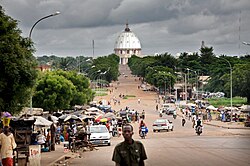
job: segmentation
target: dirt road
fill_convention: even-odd
[[[108,101],[114,98],[121,101],[119,106],[118,102],[115,106],[112,101],[112,108],[116,110],[124,109],[127,105],[131,109],[139,111],[145,110],[146,114],[145,122],[149,128],[149,132],[146,139],[140,139],[138,135],[138,123],[132,123],[135,131],[133,138],[142,142],[146,149],[148,157],[145,163],[149,166],[162,166],[166,165],[177,166],[199,166],[197,165],[207,166],[222,165],[233,166],[237,165],[246,166],[250,165],[249,157],[250,155],[250,146],[249,131],[245,131],[247,135],[242,135],[242,131],[238,130],[231,131],[211,126],[204,126],[204,133],[200,136],[196,136],[189,120],[184,128],[181,125],[181,118],[173,119],[171,116],[163,115],[174,123],[174,132],[152,132],[152,124],[155,119],[159,118],[158,114],[155,110],[157,94],[154,92],[145,92],[138,88],[140,82],[138,78],[131,75],[127,66],[120,66],[120,71],[121,75],[118,82],[114,82],[112,87],[113,91],[112,93],[102,97],[98,97],[94,100],[100,100],[104,99]],[[123,141],[122,137],[116,138],[112,138],[111,146],[98,147],[99,150],[90,152],[83,153],[82,158],[78,158],[73,160],[70,165],[107,166],[113,166],[114,164],[111,160],[114,147],[119,142]],[[120,94],[134,96],[127,99],[118,98]],[[140,99],[140,103],[138,103],[138,99]],[[126,74],[129,77],[125,77]]]

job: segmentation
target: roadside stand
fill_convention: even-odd
[[[14,161],[15,165],[16,163],[20,166],[25,166],[29,163],[36,166],[40,165],[41,155],[40,145],[31,145],[33,129],[34,124],[35,120],[27,120],[21,119],[13,120],[13,118],[10,122],[10,126],[13,131],[13,133],[17,147],[15,150],[16,156],[15,154]]]
[[[16,149],[14,149],[14,157],[13,159],[14,165],[23,166],[31,165],[34,166],[40,166],[41,157],[41,153],[43,148],[48,148],[49,150],[53,150],[53,141],[54,143],[53,129],[54,123],[41,116],[33,116],[29,115],[29,118],[26,114],[25,116],[21,116],[20,118],[12,117],[8,119],[4,118],[2,118],[3,125],[8,125],[5,123],[9,123],[10,129],[13,134],[15,141],[17,145]],[[45,135],[45,131],[46,129],[50,129],[50,133],[51,135],[50,140],[51,142],[49,146],[46,146],[44,142],[44,147],[42,148],[43,145],[38,143],[37,137],[39,133]]]
[[[245,106],[241,111],[242,121],[244,121],[244,126],[246,127],[250,127],[250,106]]]

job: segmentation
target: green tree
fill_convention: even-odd
[[[167,76],[169,76],[169,74],[170,74],[172,78],[171,79],[167,79],[167,81],[170,86],[170,83],[172,88],[175,82],[175,76],[173,74],[173,70],[170,68],[162,66],[156,66],[154,67],[149,67],[146,69],[146,73],[145,80],[146,82],[157,87],[159,86],[158,80],[159,81],[157,78],[160,78],[163,72],[164,73],[168,73]]]
[[[90,83],[88,78],[81,74],[79,74],[75,71],[68,71],[59,70],[50,72],[42,73],[39,79],[35,94],[33,98],[34,106],[44,108],[45,110],[54,111],[62,109],[66,109],[71,108],[76,105],[83,105],[93,100],[94,92],[89,88]]]
[[[91,101],[93,100],[94,94],[89,87],[90,86],[90,82],[88,78],[81,74],[78,74],[78,73],[74,71],[70,71],[66,72],[61,70],[59,70],[52,73],[55,75],[64,76],[66,79],[71,81],[75,87],[76,89],[75,93],[73,94],[73,98],[70,103],[71,106],[77,105],[81,105],[86,104]]]
[[[146,73],[146,71],[147,67],[151,67],[155,66],[155,65],[157,61],[154,56],[148,56],[141,58],[134,55],[133,56],[132,55],[130,59],[129,57],[129,61],[128,64],[132,72],[132,74],[143,77],[145,77]]]
[[[235,65],[234,69],[233,70],[232,77],[233,75],[233,96],[237,96],[246,97],[247,99],[247,103],[250,104],[250,69],[250,64],[249,62],[244,64],[239,64]],[[225,81],[226,79],[225,89],[228,91],[230,91],[230,74],[226,74],[224,77]]]
[[[70,65],[71,61],[69,59],[63,58],[62,58],[59,63],[59,68],[65,71],[69,70],[70,69]]]
[[[213,52],[213,47],[202,47],[200,50],[201,54],[199,55],[201,56],[200,59],[200,63],[201,63],[203,68],[202,69],[202,73],[206,74],[204,75],[208,75],[212,74],[210,73],[213,62],[216,60],[216,57]]]
[[[172,87],[173,87],[174,83],[176,79],[174,75],[169,72],[163,72],[165,71],[161,72],[160,70],[160,72],[153,74],[153,76],[156,80],[156,87],[160,87],[158,88],[165,92],[166,94],[166,91],[170,92]]]
[[[12,113],[16,113],[20,112],[23,107],[27,105],[31,95],[31,90],[35,84],[37,75],[37,71],[35,69],[36,65],[36,61],[32,54],[33,51],[31,42],[27,38],[23,38],[20,31],[17,26],[17,21],[6,15],[5,15],[4,11],[0,5],[0,112],[7,111]]]
[[[242,60],[236,57],[231,57],[223,55],[222,55],[219,57],[214,59],[213,63],[211,64],[210,65],[210,72],[209,70],[210,75],[210,79],[208,83],[205,88],[207,91],[214,92],[222,92],[226,93],[226,97],[230,97],[230,88],[225,88],[225,84],[229,81],[230,82],[229,77],[226,77],[230,75],[230,69],[229,62],[233,69],[234,67],[234,65],[239,63],[240,64],[244,63],[244,62],[243,58]]]
[[[103,79],[109,82],[118,80],[119,73],[118,68],[119,70],[119,57],[117,56],[118,55],[112,54],[108,56],[99,57],[96,59],[94,59],[92,65],[94,66],[96,66],[88,71],[88,76],[89,76],[91,80],[95,80],[96,78],[100,76],[100,73],[104,73],[102,75],[102,79]],[[97,71],[101,70],[100,71],[100,72]]]
[[[157,56],[154,58],[156,61],[154,65],[157,66],[166,66],[166,67],[174,69],[176,67],[177,63],[177,59],[170,54],[168,53],[164,53],[166,54],[162,54],[158,56]]]
[[[44,109],[45,110],[52,111],[56,111],[62,109],[69,109],[70,107],[70,103],[73,99],[73,95],[76,93],[76,89],[72,82],[61,75],[56,75],[55,73],[51,72],[47,72],[39,79],[37,87],[36,86],[36,91],[33,97],[33,105],[36,107],[40,107]]]

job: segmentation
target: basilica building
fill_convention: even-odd
[[[139,40],[137,36],[132,32],[128,26],[128,24],[127,22],[125,30],[119,35],[115,42],[114,50],[115,54],[119,56],[120,58],[120,64],[127,64],[128,62],[128,57],[129,59],[132,55],[141,56],[141,45]]]

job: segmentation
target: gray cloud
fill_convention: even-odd
[[[240,33],[240,40],[250,42],[250,5],[249,0],[208,0],[111,0],[0,0],[6,14],[19,21],[19,28],[23,31],[22,35],[27,37],[32,26],[37,20],[56,11],[61,11],[60,15],[41,21],[35,28],[32,34],[32,39],[35,43],[36,50],[36,55],[40,56],[45,54],[49,55],[54,54],[60,56],[65,56],[92,55],[92,40],[95,40],[95,55],[106,55],[112,53],[115,40],[119,34],[124,30],[126,20],[129,21],[131,30],[136,33],[141,41],[143,54],[149,54],[169,52],[174,55],[179,52],[190,51],[199,51],[202,39],[209,46],[214,47],[215,53],[219,54],[236,55],[250,53],[250,47],[240,44],[239,35]],[[238,21],[241,15],[241,22]]]

